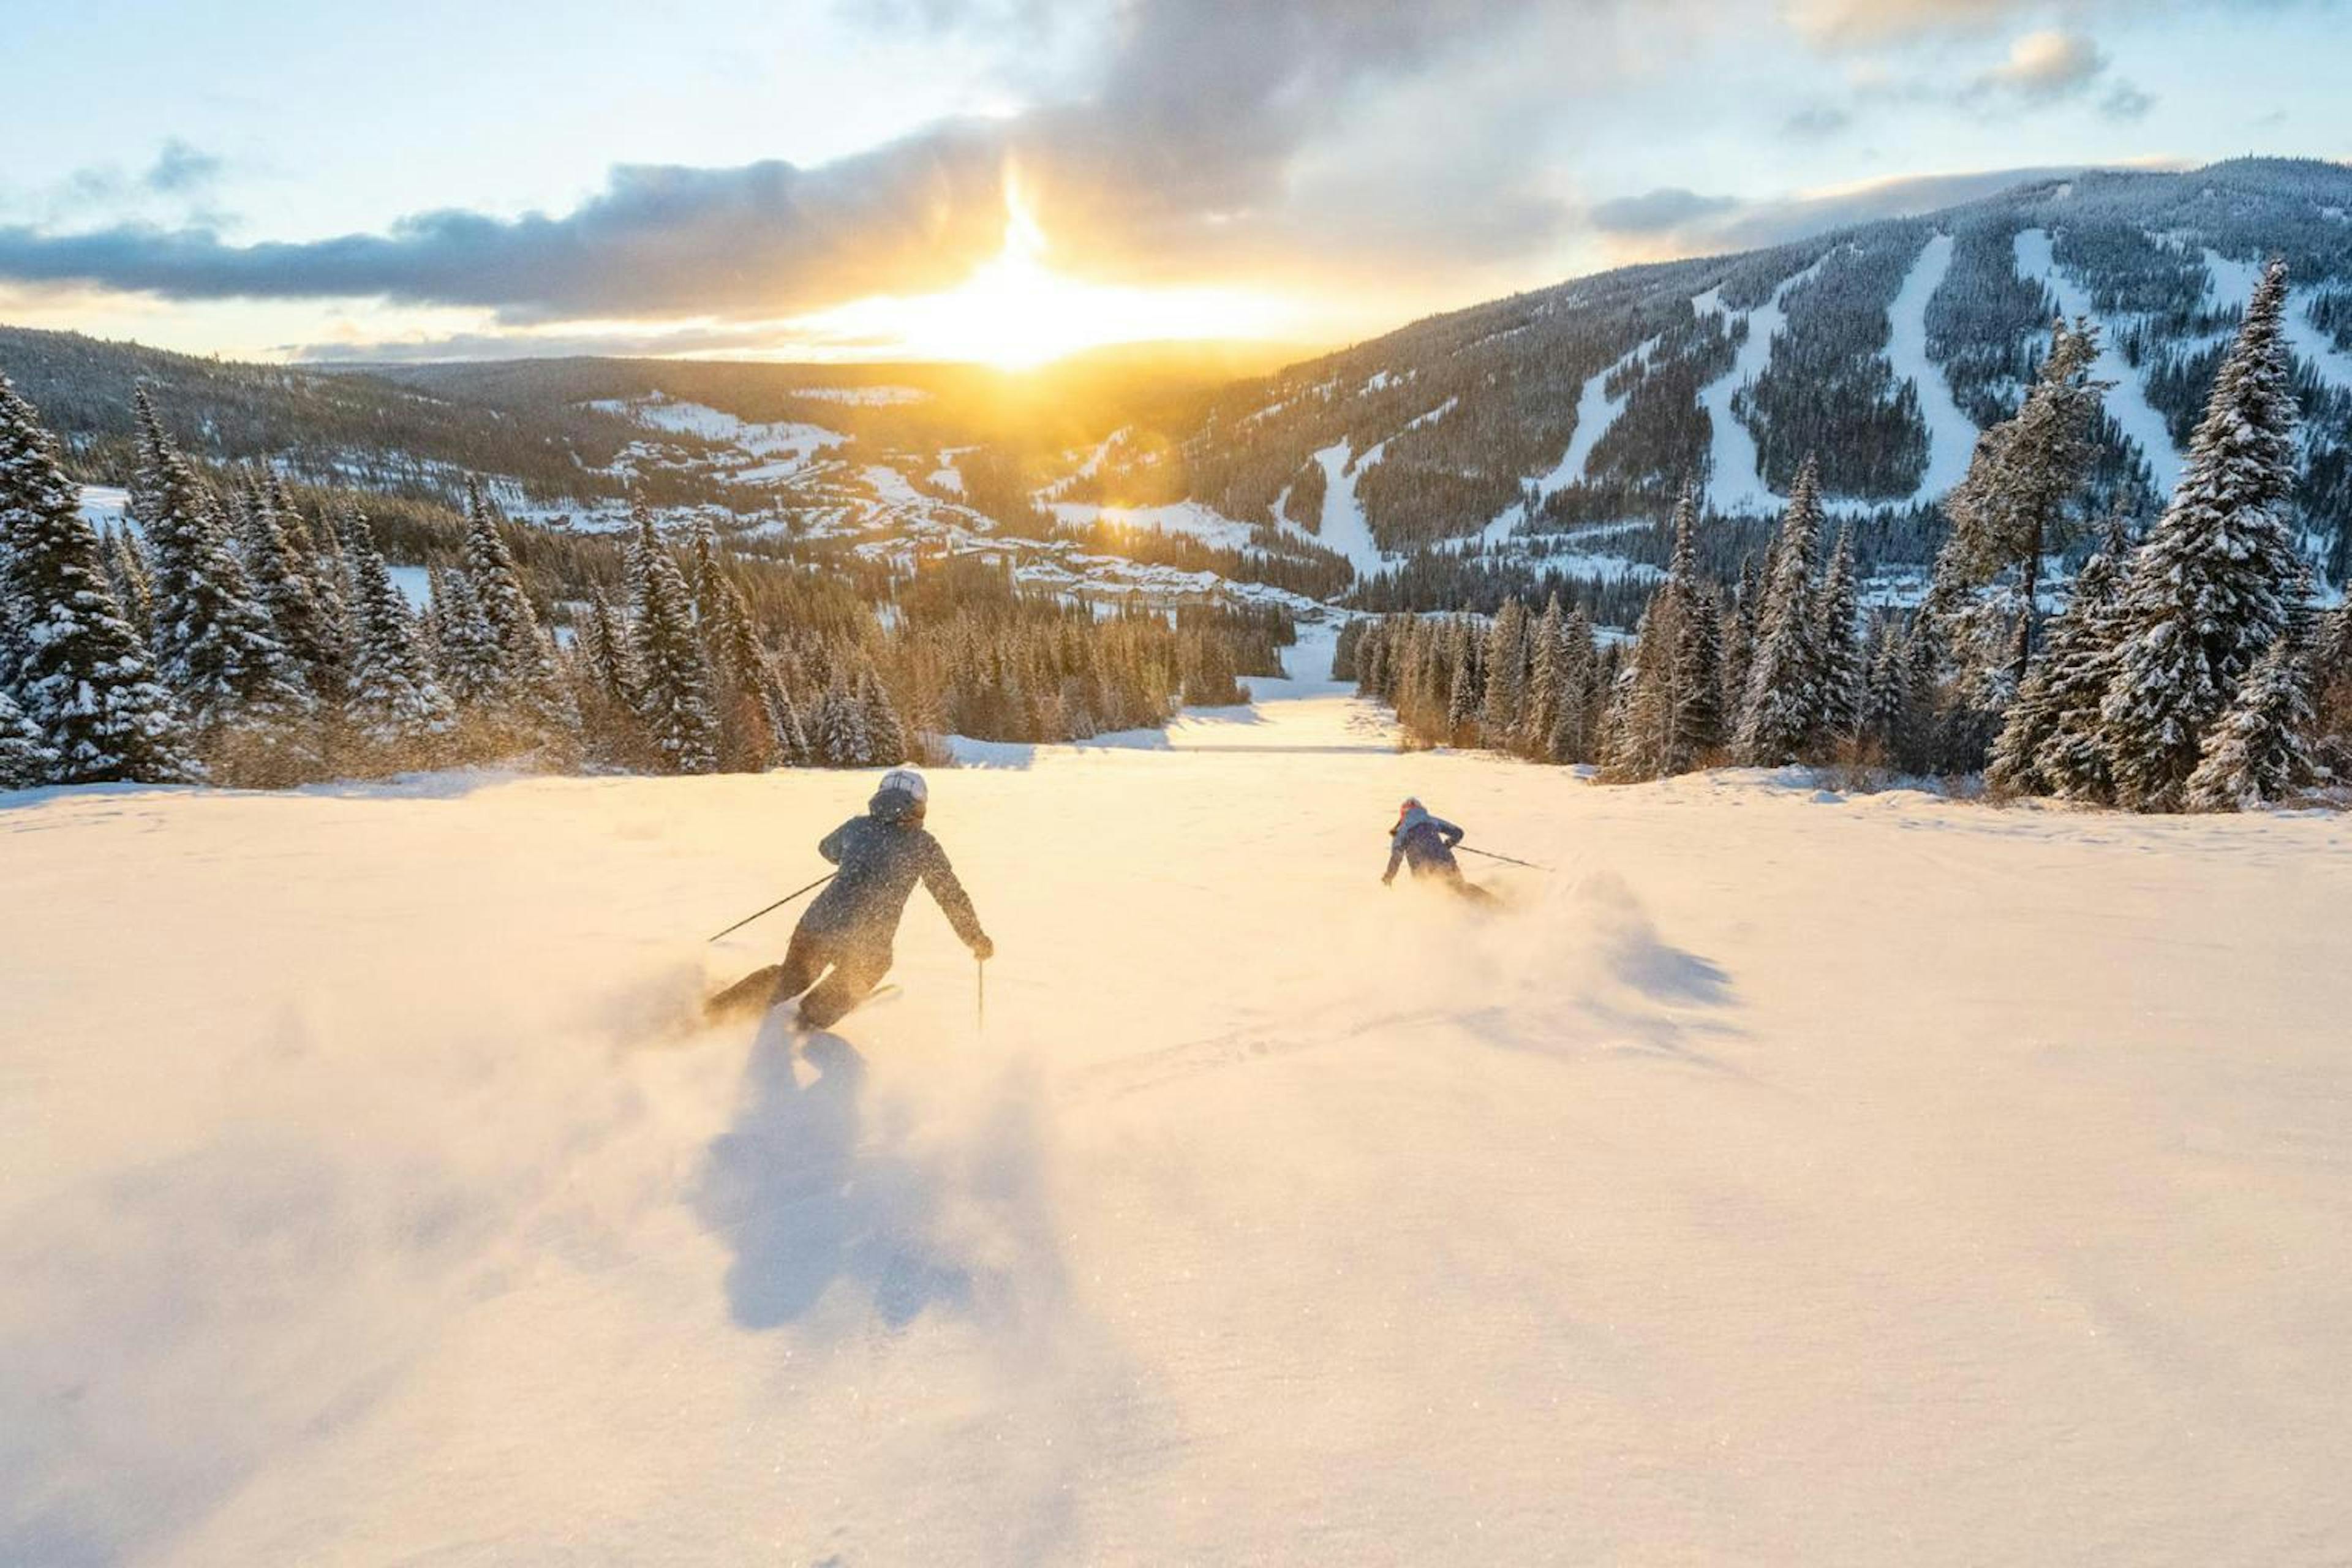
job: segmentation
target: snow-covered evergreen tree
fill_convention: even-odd
[[[795,767],[810,765],[814,760],[810,740],[799,711],[782,679],[772,668],[761,684],[762,700],[770,725],[775,760],[781,765]]]
[[[2297,408],[2282,324],[2288,289],[2284,263],[2273,261],[2248,306],[2239,336],[2220,369],[2173,500],[2133,558],[2119,614],[2121,637],[2101,715],[2117,798],[2137,809],[2169,809],[2181,805],[2188,777],[2199,766],[2206,733],[2263,652],[2284,630],[2305,574],[2285,517],[2295,479]]]
[[[700,643],[687,585],[676,562],[658,540],[650,514],[639,507],[636,515],[638,531],[631,560],[635,665],[639,675],[639,711],[655,752],[667,770],[685,773],[709,773],[719,768],[718,727],[711,674]]]
[[[1867,676],[1860,637],[1858,589],[1853,531],[1851,525],[1841,528],[1819,596],[1816,632],[1821,685],[1819,722],[1822,737],[1832,742],[1851,740],[1863,730]]]
[[[363,518],[347,517],[341,535],[351,558],[354,636],[348,713],[355,738],[369,750],[371,765],[398,768],[436,765],[455,719],[453,707],[435,676],[414,616],[396,585]]]
[[[251,488],[239,496],[239,531],[245,542],[246,561],[257,595],[268,614],[273,629],[315,699],[329,703],[340,702],[343,692],[345,648],[319,598],[318,584],[306,552],[307,536],[298,515],[279,511],[283,490],[273,484]]]
[[[814,741],[818,760],[824,765],[833,767],[856,767],[866,765],[868,751],[863,704],[858,701],[842,673],[837,668],[820,703],[817,732]]]
[[[1514,750],[1537,760],[1549,762],[1549,743],[1559,724],[1561,704],[1567,692],[1569,657],[1565,617],[1558,594],[1552,594],[1530,631],[1529,677],[1517,734],[1514,738]]]
[[[1468,616],[1456,616],[1453,622],[1448,648],[1452,658],[1452,674],[1446,706],[1446,725],[1450,742],[1457,744],[1474,743],[1483,695],[1483,685],[1475,657],[1478,641],[1473,635]]]
[[[2013,651],[2010,654],[2008,689],[2017,690],[2026,676],[2034,638],[2037,592],[2042,558],[2066,545],[2077,527],[2071,505],[2085,486],[2098,451],[2094,437],[2109,382],[2095,380],[2090,374],[2097,353],[2097,329],[2085,320],[2070,326],[2062,321],[2054,324],[2051,347],[2016,416],[1983,432],[1966,476],[1944,503],[1954,531],[1947,552],[1955,584],[1974,588],[2011,571],[2016,574]]]
[[[57,777],[59,758],[56,750],[48,744],[37,725],[26,715],[5,688],[0,688],[0,790],[24,789],[50,783]]]
[[[151,574],[145,552],[129,528],[113,528],[103,542],[110,581],[124,616],[144,646],[152,646],[154,624],[154,609]]]
[[[150,410],[137,502],[152,555],[158,673],[178,700],[195,750],[221,782],[270,786],[290,784],[318,773],[321,760],[309,688],[231,545],[230,527],[217,499],[190,463],[153,424]]]
[[[1559,763],[1592,762],[1598,749],[1596,714],[1604,688],[1591,625],[1580,605],[1570,606],[1563,622],[1562,639],[1565,650],[1565,672],[1559,712],[1546,744],[1546,760]]]
[[[13,651],[7,674],[9,695],[53,757],[47,775],[59,783],[184,782],[199,776],[171,698],[113,597],[94,531],[79,510],[78,489],[62,471],[53,438],[5,377],[0,375],[0,625]]]
[[[1609,778],[1618,783],[1658,778],[1669,772],[1675,724],[1674,666],[1675,662],[1674,608],[1668,593],[1655,595],[1638,624],[1631,660],[1614,685],[1604,726],[1605,742],[1601,761]]]
[[[2102,546],[2077,574],[2067,605],[2051,625],[2046,646],[2010,708],[1987,767],[1987,783],[1998,790],[2021,795],[2055,794],[2079,799],[2104,799],[2110,788],[2099,710],[2112,676],[2112,662],[2119,638],[2122,577],[2131,541],[2119,516],[2112,521]]]
[[[1505,600],[1488,628],[1485,661],[1485,684],[1480,714],[1484,744],[1496,749],[1509,749],[1517,736],[1527,695],[1528,625],[1525,608],[1515,596]]]
[[[1799,471],[1773,551],[1771,574],[1759,618],[1759,631],[1735,747],[1747,765],[1776,766],[1797,759],[1819,731],[1821,722],[1820,656],[1815,638],[1814,563],[1822,520],[1817,461],[1809,457]]]
[[[496,701],[505,710],[500,716],[539,746],[555,749],[561,761],[577,742],[581,721],[577,707],[559,677],[551,642],[534,610],[493,508],[488,503],[478,480],[468,479],[464,572],[498,653],[501,680]]]
[[[437,567],[430,573],[430,616],[436,672],[443,689],[463,713],[479,719],[499,717],[510,687],[507,661],[468,573]]]
[[[2315,772],[2311,746],[2314,714],[2309,671],[2292,634],[2274,637],[2240,685],[2229,708],[2207,733],[2199,765],[2187,781],[2184,801],[2189,809],[2203,811],[2252,810],[2284,800],[2313,781]]]
[[[857,696],[862,710],[862,727],[866,735],[865,765],[888,766],[906,762],[909,752],[904,726],[884,684],[870,665],[861,671]],[[1089,721],[1066,711],[1064,718],[1065,739],[1083,739],[1094,732]]]

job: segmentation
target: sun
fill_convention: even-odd
[[[1009,370],[1028,370],[1083,350],[1117,343],[1269,337],[1283,330],[1286,314],[1274,300],[1243,290],[1210,287],[1148,288],[1095,283],[1057,272],[1047,264],[1049,243],[1029,204],[1018,169],[1008,165],[1002,183],[1005,219],[1002,248],[956,288],[929,295],[873,298],[838,308],[814,320],[828,331],[893,341],[910,357],[982,363]]]

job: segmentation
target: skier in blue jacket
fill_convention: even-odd
[[[1465,896],[1479,899],[1488,897],[1484,890],[1466,881],[1452,851],[1465,836],[1463,828],[1430,814],[1418,798],[1406,798],[1391,835],[1391,850],[1382,884],[1391,884],[1401,866],[1408,867],[1415,879],[1435,879]]]
[[[895,769],[885,774],[864,816],[847,820],[818,844],[820,856],[841,868],[807,909],[793,933],[782,963],[759,971],[713,1001],[713,1012],[726,1012],[766,991],[772,1008],[798,995],[800,1025],[814,1030],[828,1027],[870,994],[890,967],[896,931],[916,882],[926,885],[967,947],[983,963],[995,952],[943,849],[922,825],[927,807],[928,784],[912,769]]]

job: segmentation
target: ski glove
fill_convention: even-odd
[[[969,945],[971,952],[978,960],[984,963],[993,957],[995,949],[992,940],[984,934],[977,936]]]

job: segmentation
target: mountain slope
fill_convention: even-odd
[[[1685,479],[1704,479],[1712,509],[1726,515],[1769,511],[1807,452],[1820,454],[1828,488],[1846,509],[1914,510],[1934,503],[1962,472],[1978,428],[2012,410],[2057,311],[2089,314],[2106,333],[2111,394],[2103,489],[2145,511],[2168,485],[2259,258],[2281,253],[2294,268],[2295,344],[2303,374],[2311,470],[2303,499],[2317,543],[2340,554],[2352,515],[2352,169],[2327,163],[2249,160],[2182,174],[2097,174],[2040,184],[1925,217],[1874,224],[1762,252],[1622,269],[1437,318],[1232,391],[1179,446],[1110,456],[1097,481],[1108,492],[1189,494],[1242,520],[1281,514],[1311,530],[1329,515],[1325,498],[1343,479],[1372,542],[1390,551],[1475,535],[1493,541],[1660,514]]]

